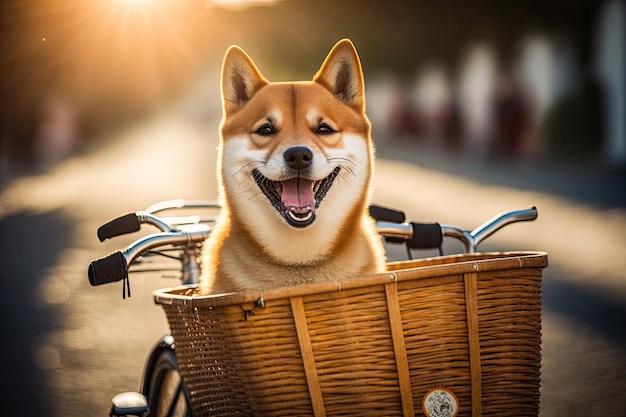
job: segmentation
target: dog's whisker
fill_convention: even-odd
[[[255,186],[254,182],[250,185],[251,186],[246,189],[241,190],[239,194],[243,194],[242,195],[247,193],[253,190],[254,188],[254,184]]]
[[[250,181],[251,183],[251,187],[254,186],[255,183],[254,180],[250,174],[249,176],[247,176],[240,181],[238,185],[239,186],[241,187],[245,182]]]
[[[340,173],[335,180],[338,184],[340,181],[344,181],[346,184],[353,183],[356,179],[357,177],[355,173],[351,170],[346,169],[347,173]],[[346,174],[351,174],[349,175]]]
[[[257,192],[248,197],[247,201],[253,200],[254,199],[260,195],[262,195],[262,192],[258,191],[260,192]]]
[[[246,182],[250,181],[250,178],[248,177],[244,178],[237,184],[238,189],[239,188],[243,188],[242,187]]]
[[[340,162],[344,162],[350,165],[354,166],[358,165],[354,161],[348,158],[340,157],[330,157],[332,158],[327,158],[327,161],[330,162],[334,162],[338,161]]]
[[[344,168],[340,174],[340,176],[344,177],[342,176],[344,176],[343,170],[344,171],[349,174],[355,179],[357,178],[357,176],[355,172],[352,168],[346,167],[344,167]]]
[[[233,177],[239,173],[244,169],[249,166],[254,165],[262,165],[266,163],[263,161],[251,161],[246,163],[243,166],[232,174],[231,173],[231,177]]]

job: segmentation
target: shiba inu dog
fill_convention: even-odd
[[[221,85],[223,113],[218,163],[218,182],[223,210],[205,246],[204,275],[200,287],[202,293],[225,293],[250,288],[265,288],[328,280],[383,271],[385,266],[383,244],[368,213],[371,192],[370,184],[373,171],[374,149],[370,135],[371,127],[365,112],[364,81],[359,57],[351,41],[343,39],[334,46],[312,81],[272,83],[264,78],[248,55],[240,47],[232,46],[227,51],[222,65]]]

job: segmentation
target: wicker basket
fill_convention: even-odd
[[[266,415],[364,416],[421,415],[425,395],[437,387],[443,387],[458,404],[458,415],[450,404],[447,416],[537,416],[539,412],[541,344],[541,274],[548,261],[546,253],[490,253],[450,256],[389,264],[388,273],[322,283],[205,297],[187,296],[185,287],[156,291],[155,300],[164,307],[173,334],[182,375],[192,398],[195,416]]]

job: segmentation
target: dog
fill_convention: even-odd
[[[204,246],[203,273],[199,287],[202,294],[220,294],[246,289],[279,287],[384,272],[385,258],[382,241],[368,212],[375,150],[371,137],[371,126],[365,112],[364,80],[359,57],[351,40],[343,39],[333,47],[312,81],[270,82],[263,76],[249,56],[237,46],[230,46],[225,55],[221,72],[222,115],[217,173],[219,194],[222,209],[210,236]]]

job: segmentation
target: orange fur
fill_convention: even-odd
[[[334,279],[383,271],[385,263],[383,247],[372,220],[367,213],[371,193],[370,184],[373,171],[374,149],[370,136],[371,128],[365,112],[365,100],[362,70],[356,50],[349,40],[341,40],[331,51],[312,81],[305,82],[271,83],[265,79],[245,52],[236,46],[226,52],[222,69],[222,94],[223,112],[218,169],[218,180],[223,210],[205,247],[204,272],[200,286],[203,293],[223,293],[249,288],[263,288]],[[286,154],[294,149],[307,148],[302,160],[307,165],[294,168]],[[305,203],[288,205],[287,201],[311,201],[313,195],[322,201],[317,208]],[[288,181],[297,181],[297,191],[286,191]],[[320,194],[315,187],[324,187],[332,183],[326,194]]]

